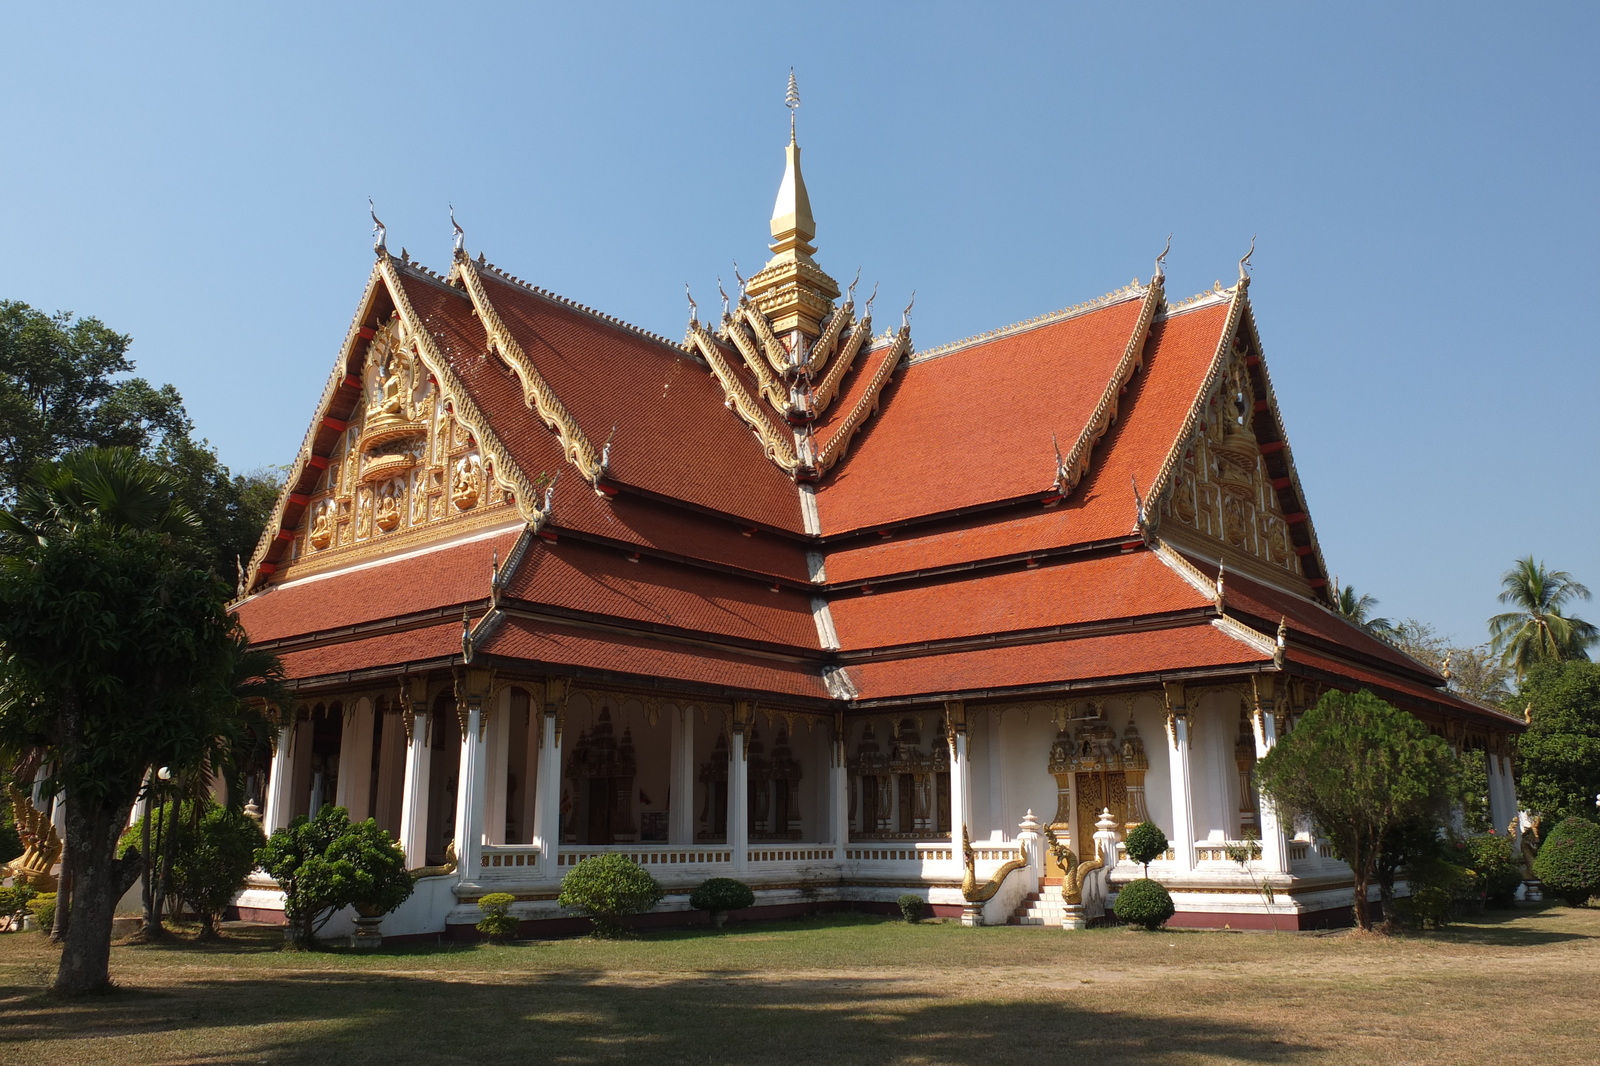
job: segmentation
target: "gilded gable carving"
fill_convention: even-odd
[[[442,523],[466,520],[509,508],[502,493],[494,490],[490,473],[470,431],[449,410],[399,317],[395,317],[378,330],[369,347],[361,373],[364,404],[355,412],[337,444],[308,507],[306,519],[293,548],[293,561],[308,561],[352,551],[381,548],[385,543]]]
[[[1254,431],[1255,401],[1244,359],[1235,347],[1213,395],[1208,399],[1202,424],[1186,450],[1160,506],[1161,515],[1297,576],[1303,576],[1303,569],[1265,465]]]

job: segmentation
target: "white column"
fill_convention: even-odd
[[[690,708],[678,707],[672,721],[668,839],[672,846],[689,846],[694,843],[695,787],[696,779],[694,759],[694,711]]]
[[[537,795],[534,819],[534,840],[541,850],[540,862],[545,872],[552,877],[559,876],[557,866],[558,850],[560,842],[561,756],[562,737],[557,730],[557,717],[552,707],[539,716],[542,741],[536,784]]]
[[[402,711],[384,715],[382,719],[376,805],[373,813],[381,826],[390,831],[398,834],[401,813],[397,809],[396,778],[403,775],[406,758],[406,746],[404,722],[408,712]],[[378,729],[378,719],[374,715],[374,730]]]
[[[1509,759],[1497,754],[1487,753],[1485,759],[1491,825],[1495,833],[1504,834],[1517,814],[1513,780],[1509,768]]]
[[[526,731],[525,776],[521,789],[523,809],[520,823],[525,843],[537,844],[539,839],[536,823],[539,790],[544,780],[543,713],[531,700]]]
[[[291,718],[280,730],[277,746],[272,758],[263,820],[265,831],[269,834],[278,829],[287,827],[292,816],[291,786],[295,776],[293,770],[295,723]]]
[[[374,718],[371,700],[364,697],[357,702],[351,715],[346,718],[342,735],[335,803],[348,811],[352,822],[363,821],[370,816],[371,767],[373,742]]]
[[[727,840],[732,852],[733,865],[736,871],[743,871],[748,863],[748,823],[749,809],[748,786],[748,765],[745,752],[745,735],[743,729],[732,730],[729,752]]]
[[[1261,861],[1268,870],[1287,873],[1289,868],[1286,837],[1282,823],[1275,808],[1268,797],[1257,792],[1262,853]],[[1267,700],[1253,717],[1253,725],[1258,763],[1272,750],[1277,740],[1277,728],[1271,703]]]
[[[410,869],[427,865],[426,842],[431,754],[428,743],[429,721],[423,704],[414,704],[410,709],[402,708],[402,715],[410,715],[411,727],[406,754],[402,800],[400,841]]]
[[[841,730],[835,736],[830,744],[829,785],[829,819],[836,860],[843,862],[849,841],[850,825],[850,797],[851,783],[849,777],[848,758],[845,736]]]
[[[950,780],[951,830],[953,845],[960,846],[963,825],[971,832],[971,792],[970,761],[968,755],[968,735],[963,727],[951,735],[950,742]]]
[[[1183,704],[1180,689],[1179,702],[1170,704],[1168,721],[1168,756],[1173,828],[1171,841],[1179,870],[1191,870],[1194,863],[1194,843],[1193,797],[1191,783],[1189,719],[1187,707]]]
[[[480,875],[481,857],[485,831],[487,759],[485,749],[483,710],[477,701],[469,703],[463,736],[458,787],[455,848],[462,880],[476,880]]]
[[[1011,810],[1007,793],[1007,781],[1002,764],[1003,751],[1002,714],[996,711],[991,711],[983,715],[987,723],[987,740],[983,747],[987,758],[991,828],[1004,830],[1009,828],[1005,821]]]
[[[495,708],[488,722],[485,757],[487,762],[485,803],[486,811],[483,825],[485,844],[506,844],[508,754],[510,731],[509,717],[511,692],[507,688],[494,700]]]

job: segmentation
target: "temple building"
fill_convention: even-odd
[[[440,275],[377,243],[375,264],[269,526],[243,577],[237,610],[255,645],[281,657],[299,702],[253,786],[269,830],[333,802],[392,831],[419,875],[417,895],[384,922],[385,935],[470,930],[482,893],[511,891],[530,932],[564,915],[554,902],[563,873],[590,854],[624,852],[663,882],[669,916],[707,876],[744,879],[770,915],[834,904],[882,906],[908,890],[968,922],[1082,924],[1140,870],[1118,855],[1127,829],[1150,818],[1172,845],[1148,870],[1175,894],[1178,924],[1302,928],[1348,917],[1350,876],[1309,826],[1285,824],[1252,788],[1251,767],[1326,689],[1369,689],[1416,715],[1457,747],[1487,750],[1494,824],[1516,813],[1507,742],[1521,720],[1452,694],[1442,673],[1348,623],[1331,609],[1329,578],[1263,356],[1243,261],[1235,285],[1169,301],[1163,271],[1087,302],[952,343],[918,349],[907,312],[883,319],[820,266],[798,142],[790,135],[765,266],[708,314],[693,306],[682,340],[655,335],[535,286],[469,252],[458,228],[453,262]],[[261,879],[239,900],[251,916],[281,910],[281,895]]]

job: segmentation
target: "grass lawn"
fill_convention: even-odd
[[[966,929],[950,922],[917,925],[853,916],[654,934],[622,942],[569,941],[490,946],[394,947],[374,953],[278,951],[276,932],[244,928],[220,945],[119,946],[111,956],[118,992],[86,1001],[58,1001],[45,993],[56,951],[37,933],[0,935],[0,1064],[116,1064],[289,1062],[414,1064],[473,1063],[940,1063],[999,1066],[1010,1063],[1188,1064],[1192,1063],[1591,1064],[1600,1061],[1600,911],[1553,907],[1490,916],[1438,934],[1404,937],[1129,930]]]

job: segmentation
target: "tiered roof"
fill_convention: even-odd
[[[437,276],[383,250],[276,515],[253,560],[239,614],[256,643],[278,650],[298,685],[338,684],[365,671],[423,670],[477,656],[511,667],[603,677],[638,686],[670,685],[816,710],[1278,671],[1379,686],[1416,705],[1455,714],[1499,715],[1448,695],[1441,676],[1327,611],[1326,574],[1266,372],[1242,266],[1238,285],[1170,306],[1162,272],[1089,303],[918,354],[908,320],[882,335],[811,258],[815,233],[794,146],[774,225],[774,258],[709,327],[693,308],[686,341],[676,344],[524,283],[459,248],[449,274]],[[399,528],[382,533],[366,525],[387,490],[402,502]],[[430,471],[391,491],[380,478],[409,465]],[[414,361],[410,394],[395,386],[400,356]],[[414,430],[415,446],[368,445]]]

